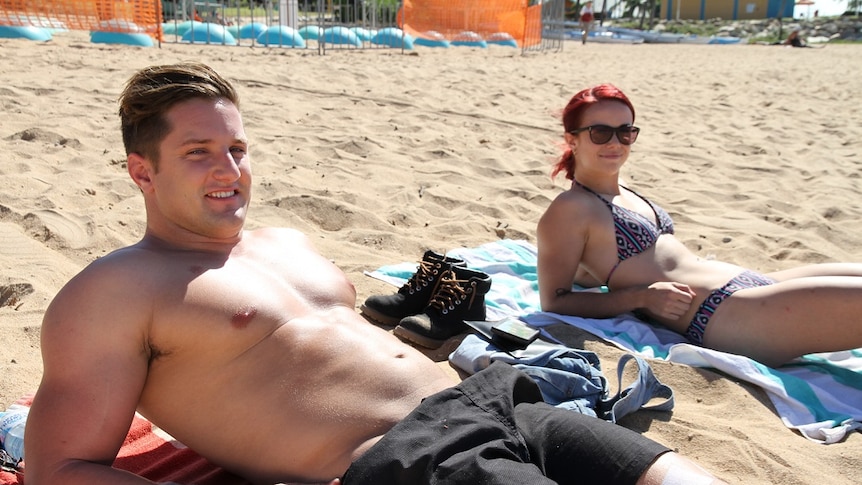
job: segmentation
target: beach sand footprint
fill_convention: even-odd
[[[75,148],[81,148],[81,142],[77,139],[65,137],[56,133],[36,127],[27,129],[9,136],[6,140],[21,140],[27,142],[40,142],[62,146],[69,146]]]
[[[324,196],[308,195],[282,197],[266,203],[289,211],[314,226],[326,231],[334,232],[359,227],[385,227],[382,223],[374,214],[351,203]]]
[[[92,238],[95,228],[92,220],[72,214],[60,212],[52,209],[35,210],[24,217],[24,223],[31,231],[35,231],[45,242],[53,241],[59,248],[80,249],[89,246],[92,242]]]
[[[76,264],[25,234],[19,225],[8,222],[0,222],[0,277],[3,306],[18,306],[29,295],[35,292],[53,294],[72,276],[80,270],[80,265]]]
[[[28,283],[12,283],[14,284],[0,285],[0,307],[11,306],[9,307],[17,308],[21,303],[23,297],[32,293],[35,291],[32,285]]]

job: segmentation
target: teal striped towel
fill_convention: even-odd
[[[778,368],[772,368],[745,357],[690,345],[679,334],[664,328],[648,324],[628,314],[608,319],[591,319],[541,312],[536,271],[537,250],[531,243],[518,240],[501,240],[473,248],[460,248],[449,251],[447,255],[465,260],[468,267],[485,272],[493,278],[492,288],[486,297],[488,320],[494,320],[509,316],[518,316],[538,328],[561,323],[569,324],[589,332],[627,351],[647,358],[660,359],[698,367],[712,368],[761,387],[767,394],[784,424],[812,441],[827,444],[838,442],[848,433],[862,428],[862,349],[806,355]],[[415,271],[418,263],[398,263],[365,274],[400,287]]]

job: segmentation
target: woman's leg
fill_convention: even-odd
[[[853,276],[862,277],[862,264],[858,263],[825,263],[821,264],[813,264],[765,274],[767,276],[777,281],[785,281],[791,279],[816,276]]]
[[[862,347],[862,278],[855,276],[806,276],[781,280],[773,285],[739,290],[721,303],[710,320],[704,335],[704,346],[751,357],[765,364],[776,366],[808,353],[844,350]],[[796,274],[813,273],[825,269],[814,267],[799,268]],[[791,269],[783,275],[791,274]]]

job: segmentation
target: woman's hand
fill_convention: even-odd
[[[677,320],[685,314],[689,309],[695,293],[689,286],[681,283],[671,282],[657,282],[652,284],[647,288],[645,309],[650,313],[657,317],[673,320]]]

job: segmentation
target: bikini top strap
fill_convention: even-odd
[[[613,205],[612,203],[590,188],[582,184],[576,180],[573,180],[574,184],[591,193],[597,197],[607,205],[613,211]]]
[[[659,217],[658,212],[653,202],[647,198],[635,191],[625,186],[621,185],[620,186],[639,198],[645,202],[651,208],[655,215],[658,220]]]
[[[670,220],[668,215],[666,224],[665,219],[660,212],[661,209],[650,200],[637,192],[621,184],[619,186],[641,199],[648,205],[653,212],[655,219],[654,223],[660,232],[664,232],[666,228],[670,230],[666,231],[672,233],[672,220]],[[576,180],[573,180],[573,183],[594,195],[604,202],[607,207],[613,212],[615,211],[615,205],[610,201],[590,188],[582,184]],[[632,211],[621,206],[616,206],[631,212],[642,215],[634,211]]]

